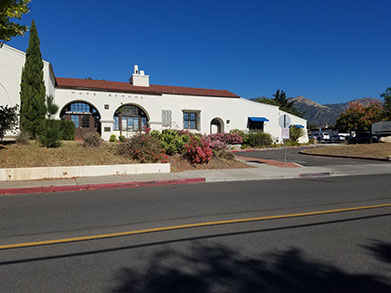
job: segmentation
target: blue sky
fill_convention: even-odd
[[[22,23],[29,24],[33,18],[37,25],[43,57],[53,64],[56,76],[101,79],[126,82],[132,73],[133,64],[137,64],[149,75],[152,84],[226,89],[246,98],[261,96],[271,96],[278,88],[286,91],[288,97],[301,95],[321,103],[342,102],[361,97],[378,97],[391,83],[391,1],[387,0],[267,0],[249,0],[147,1],[119,0],[115,1],[91,0],[78,1],[60,0],[53,1],[33,0],[30,4],[31,12],[22,18]],[[14,38],[8,44],[25,51],[28,45],[28,32],[25,37]]]

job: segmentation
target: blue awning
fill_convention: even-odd
[[[269,121],[267,118],[263,117],[248,117],[249,120],[253,122],[264,122]]]
[[[292,125],[293,127],[300,128],[304,128],[304,126],[303,125],[295,124],[297,125]]]

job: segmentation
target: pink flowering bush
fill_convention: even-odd
[[[151,128],[146,126],[145,127],[144,125],[143,130],[146,134],[149,134],[151,132]]]
[[[207,139],[194,136],[189,137],[189,142],[185,144],[185,146],[186,152],[184,156],[190,163],[195,164],[208,163],[212,157],[213,155],[212,149],[210,148],[210,144]]]
[[[192,134],[187,130],[178,130],[178,134],[181,135],[186,135],[190,136]]]
[[[218,140],[209,140],[210,148],[214,150],[220,151],[221,150],[225,150],[227,147],[226,143],[222,141]]]
[[[126,156],[141,163],[154,163],[158,162],[167,163],[167,157],[162,147],[158,138],[154,137],[147,133],[142,133],[133,136],[124,142],[118,144],[117,152],[121,155]]]
[[[241,144],[243,141],[243,139],[239,134],[235,133],[219,133],[217,134],[213,134],[209,135],[205,138],[209,143],[211,149],[212,149],[214,157],[219,159],[232,160],[234,159],[234,155],[231,152],[227,151],[227,145],[230,144]]]
[[[228,144],[242,144],[243,142],[243,138],[240,134],[236,133],[226,133],[225,135],[224,133],[225,139],[225,143]]]
[[[208,138],[212,141],[218,141],[225,142],[225,134],[221,133],[215,133],[217,134],[212,134],[208,135]]]
[[[235,134],[239,135],[242,139],[242,141],[245,135],[245,131],[238,129],[232,129],[231,131],[230,129],[230,134]]]
[[[227,145],[228,144],[240,144],[243,142],[243,138],[237,133],[220,133],[216,134],[212,134],[208,136],[208,138],[211,142],[216,141],[222,142],[223,143]]]

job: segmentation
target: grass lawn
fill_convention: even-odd
[[[336,146],[320,147],[309,149],[303,150],[304,153],[313,154],[331,155],[338,156],[347,156],[358,157],[373,158],[380,159],[391,158],[391,144],[387,143],[376,143],[372,144],[367,144],[345,145]]]
[[[31,141],[29,145],[10,144],[4,145],[0,145],[0,168],[14,168],[33,167],[56,166],[71,166],[94,165],[134,164],[138,162],[116,154],[116,143],[111,143],[105,142],[99,147],[91,147],[87,148],[83,147],[83,143],[79,141],[63,141],[61,146],[57,148],[44,148],[34,141]],[[169,163],[171,163],[171,171],[176,172],[185,170],[204,169],[246,168],[248,165],[241,162],[216,159],[212,159],[208,164],[193,166],[179,157],[169,157]]]

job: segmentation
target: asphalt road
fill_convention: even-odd
[[[347,165],[351,165],[374,164],[372,163],[381,164],[391,164],[390,162],[386,162],[380,161],[357,159],[343,158],[330,157],[314,156],[302,154],[298,153],[305,148],[287,148],[287,161],[297,163],[303,166],[324,166]],[[275,150],[259,151],[239,152],[235,155],[256,158],[268,159],[282,161],[284,160],[284,149],[277,149]]]
[[[282,291],[286,292],[319,291],[391,292],[391,207],[236,224],[230,224],[152,233],[90,241],[4,250],[0,250],[0,292],[249,292]],[[142,188],[125,190],[111,190],[33,195],[0,196],[0,245],[125,231],[182,224],[287,214],[390,203],[389,183],[391,175],[339,177],[309,179],[237,182]]]

